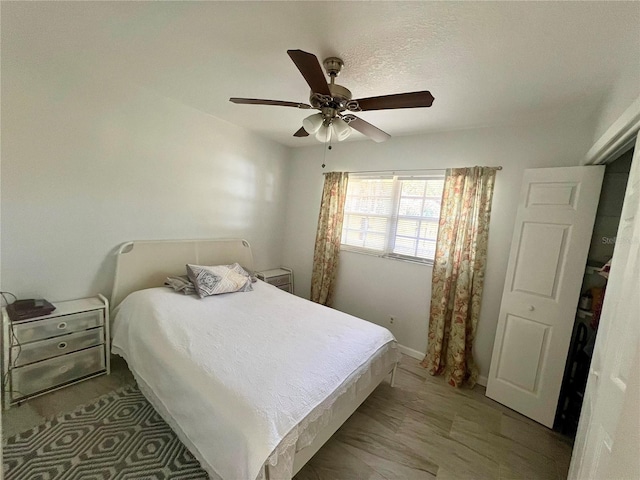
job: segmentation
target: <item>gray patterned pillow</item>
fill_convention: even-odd
[[[227,266],[234,271],[249,278],[251,280],[246,285],[241,291],[252,291],[253,288],[251,284],[258,280],[246,270],[238,263],[235,263]]]
[[[191,295],[196,293],[195,287],[186,274],[181,276],[170,276],[165,280],[164,285],[168,287],[172,288],[177,292],[181,292],[187,295]]]
[[[212,295],[241,291],[246,287],[247,283],[250,285],[250,278],[225,265],[215,266],[204,266],[187,264],[187,273],[189,278],[195,286],[196,291],[201,298]]]

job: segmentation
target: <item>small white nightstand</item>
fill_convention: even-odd
[[[12,322],[5,309],[2,310],[3,380],[3,407],[7,408],[28,399],[92,377],[110,373],[110,349],[108,300],[101,295],[96,297],[53,303],[56,308],[50,315]]]
[[[256,273],[256,277],[280,289],[294,294],[294,287],[293,272],[291,269],[284,267],[257,272]]]

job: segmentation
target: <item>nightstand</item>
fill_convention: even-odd
[[[108,301],[101,294],[96,297],[53,303],[56,309],[49,315],[12,322],[4,308],[2,312],[3,378],[3,404],[4,408],[77,382],[101,375],[110,373],[110,349]]]
[[[257,272],[256,273],[256,277],[280,289],[290,293],[294,293],[293,271],[291,269],[284,267]]]

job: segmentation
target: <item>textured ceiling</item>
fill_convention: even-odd
[[[232,96],[308,102],[308,87],[286,53],[286,49],[301,49],[316,54],[321,62],[327,56],[340,56],[346,64],[337,81],[351,90],[355,98],[429,89],[436,99],[431,108],[360,113],[361,117],[394,136],[527,121],[530,117],[579,105],[593,113],[620,74],[640,76],[640,2],[531,2],[527,3],[451,2],[94,2],[2,3],[2,46],[21,44],[19,49],[8,48],[9,52],[29,49],[31,60],[3,58],[3,68],[18,62],[37,62],[39,69],[71,73],[81,68],[147,89],[290,146],[310,145],[316,140],[291,137],[309,111],[283,107],[235,105],[227,101]]]

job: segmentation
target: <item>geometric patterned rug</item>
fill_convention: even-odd
[[[162,480],[166,479],[187,480],[203,480],[209,478],[196,460],[134,385],[105,395],[93,404],[82,407],[71,413],[62,415],[37,427],[9,438],[3,450],[5,480],[120,480],[129,479]]]

